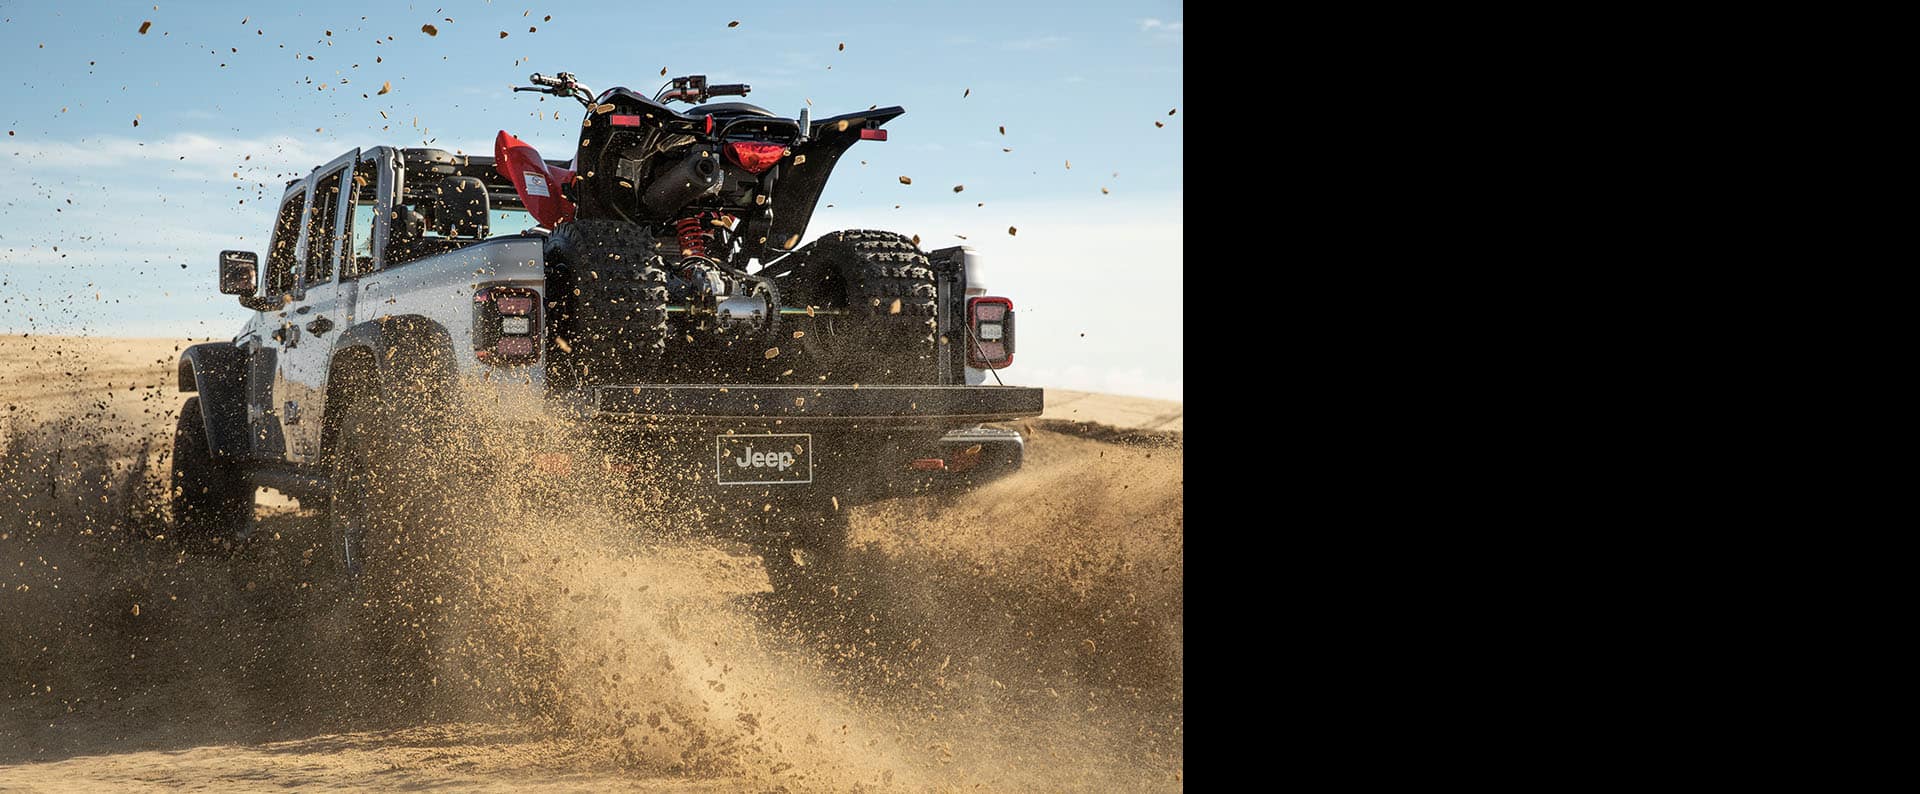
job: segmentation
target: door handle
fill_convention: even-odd
[[[306,325],[306,329],[310,332],[317,335],[323,335],[333,328],[333,322],[324,316],[318,316]]]

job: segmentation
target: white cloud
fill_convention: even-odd
[[[1166,22],[1156,18],[1147,18],[1140,20],[1140,31],[1145,32],[1155,32],[1164,36],[1177,36],[1183,33],[1183,21]]]
[[[79,170],[119,169],[142,166],[163,166],[174,173],[193,177],[209,176],[219,169],[272,173],[308,170],[344,152],[348,146],[305,141],[288,136],[248,138],[225,138],[193,133],[182,133],[151,142],[114,136],[68,141],[19,140],[1,149],[0,164],[31,168],[36,172]],[[184,174],[179,171],[182,164],[189,167]]]

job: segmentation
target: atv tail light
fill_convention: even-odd
[[[497,366],[532,363],[539,359],[539,294],[534,289],[519,287],[486,287],[475,292],[473,307],[473,341],[476,359]]]
[[[613,114],[609,116],[610,124],[613,126],[636,127],[640,126],[640,116],[632,114]]]
[[[724,149],[729,158],[751,173],[758,174],[767,170],[778,162],[784,155],[787,148],[784,144],[755,142],[743,142],[738,141],[726,143]]]
[[[1003,297],[978,297],[967,300],[967,323],[971,331],[967,353],[967,366],[984,369],[998,369],[1007,367],[1012,363],[1014,352],[1014,312],[1011,300]]]
[[[859,132],[859,140],[865,140],[888,141],[888,131],[883,129],[869,128],[862,128]]]

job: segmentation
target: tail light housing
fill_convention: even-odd
[[[970,332],[967,349],[967,364],[971,367],[983,369],[1001,369],[1012,364],[1014,352],[1014,309],[1010,299],[1002,297],[973,297],[967,301],[967,321]]]
[[[473,340],[476,358],[485,363],[501,366],[532,363],[539,360],[541,335],[540,296],[535,289],[520,287],[487,287],[479,290],[474,294],[473,315]]]
[[[786,144],[757,142],[736,141],[725,144],[724,150],[728,157],[750,173],[759,174],[769,169],[785,156],[787,149]]]

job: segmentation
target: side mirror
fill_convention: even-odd
[[[224,294],[253,297],[257,292],[258,264],[257,255],[252,252],[228,250],[220,252],[219,277],[219,291]]]

